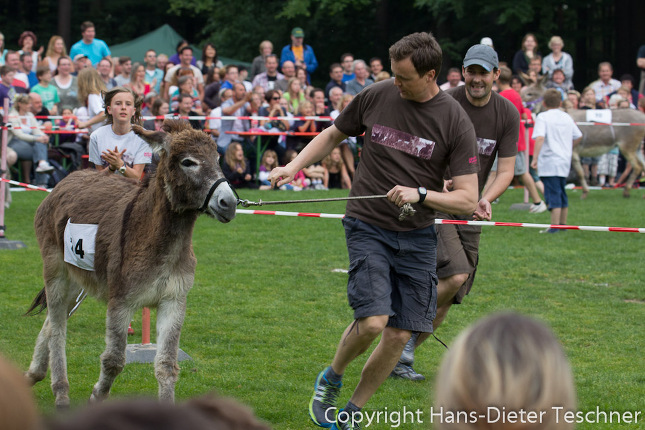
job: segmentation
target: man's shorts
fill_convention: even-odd
[[[546,202],[549,210],[560,208],[568,208],[568,199],[565,188],[566,184],[566,177],[551,176],[549,177],[540,177],[544,185],[544,199]]]
[[[433,332],[432,322],[436,314],[437,287],[436,264],[436,253],[437,239],[434,225],[422,229],[400,232],[387,230],[351,217],[344,217],[343,222],[345,230],[350,263],[347,293],[350,306],[354,309],[354,319],[380,315],[390,315],[388,326],[411,331]]]
[[[600,157],[581,157],[581,164],[584,165],[597,165]]]
[[[605,153],[599,157],[598,168],[597,175],[606,175],[610,177],[614,177],[617,175],[618,161],[619,154]]]
[[[518,176],[522,175],[527,172],[527,168],[526,151],[518,151],[517,155],[515,159],[514,176]]]
[[[459,225],[444,224],[436,226],[437,234],[437,275],[440,280],[458,274],[469,274],[469,278],[461,287],[454,298],[453,303],[460,304],[465,296],[470,292],[473,284],[478,262],[478,252],[481,230],[481,226]],[[436,218],[449,219],[469,219],[462,217],[438,213]]]
[[[515,156],[514,176],[518,176],[522,175],[527,171],[526,166],[525,151],[518,151],[516,158]],[[496,172],[498,164],[498,155],[496,155],[494,162],[491,169],[491,172]]]

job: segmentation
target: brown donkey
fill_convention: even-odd
[[[141,184],[117,175],[87,170],[73,173],[60,183],[38,208],[35,218],[35,228],[42,255],[45,287],[35,299],[29,312],[47,307],[47,317],[37,339],[32,361],[26,376],[32,384],[45,378],[49,364],[51,368],[51,383],[57,407],[67,407],[70,403],[65,353],[67,318],[82,290],[107,302],[106,335],[106,348],[101,357],[101,373],[89,400],[98,401],[108,396],[114,380],[124,367],[128,324],[134,312],[141,307],[157,307],[157,352],[154,366],[161,400],[172,401],[179,370],[177,359],[181,327],[184,321],[187,294],[193,285],[196,261],[192,248],[192,231],[198,215],[204,213],[226,224],[236,216],[237,196],[225,180],[219,165],[216,145],[206,133],[193,130],[187,122],[166,120],[163,132],[151,132],[137,126],[132,127],[161,156],[156,173]]]
[[[581,157],[599,157],[617,146],[625,158],[632,166],[632,172],[626,181],[622,196],[629,197],[633,184],[645,167],[645,162],[639,150],[645,136],[645,114],[637,110],[627,108],[611,110],[611,119],[600,121],[600,124],[592,124],[587,120],[588,116],[601,111],[571,109],[566,112],[578,123],[588,123],[579,127],[583,135],[582,141],[574,148],[572,158],[572,166],[580,180],[583,191],[581,198],[586,198],[589,190],[581,163]],[[546,90],[545,83],[548,76],[544,75],[537,83],[530,83],[521,90],[521,98],[534,114],[538,114],[542,108],[543,95]],[[624,124],[622,125],[609,125],[608,122]]]

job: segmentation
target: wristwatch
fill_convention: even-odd
[[[423,203],[427,196],[427,190],[426,188],[421,186],[422,187],[418,187],[419,199],[418,203],[421,204]]]
[[[118,169],[118,171],[121,175],[125,175],[126,171],[126,165],[125,161],[124,161],[122,166]]]

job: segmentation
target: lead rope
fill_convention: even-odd
[[[357,196],[349,197],[329,198],[317,199],[295,200],[267,201],[260,200],[256,202],[245,199],[238,199],[238,204],[245,208],[252,206],[259,206],[279,204],[307,203],[340,201],[357,200],[372,199],[387,198],[387,195],[374,195],[370,196]],[[400,208],[399,221],[403,221],[406,217],[415,215],[416,211],[410,203],[406,203]]]

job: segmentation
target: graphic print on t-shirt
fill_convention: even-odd
[[[371,141],[409,154],[421,158],[429,160],[431,157],[435,146],[435,142],[430,140],[418,137],[405,132],[381,125],[375,124],[372,129]]]
[[[497,142],[493,139],[488,139],[477,137],[478,153],[481,155],[491,156],[494,150],[495,146]]]

